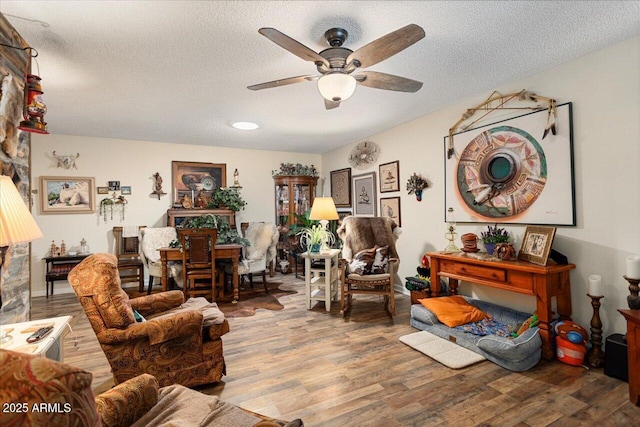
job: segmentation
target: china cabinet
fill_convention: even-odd
[[[297,261],[298,257],[294,258],[292,253],[296,250],[295,239],[288,235],[291,225],[299,223],[295,215],[303,215],[306,211],[310,210],[313,203],[316,184],[319,177],[309,176],[277,175],[273,176],[275,187],[275,203],[276,221],[280,235],[278,246],[278,257],[280,260],[287,259],[292,266]]]

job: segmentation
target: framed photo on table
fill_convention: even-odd
[[[380,198],[380,217],[388,217],[392,219],[398,226],[401,226],[401,219],[400,200],[400,196],[396,197]]]
[[[330,177],[331,195],[337,208],[342,208],[340,207],[348,208],[352,206],[351,189],[351,168],[347,168],[343,169],[337,170],[330,172]]]
[[[524,260],[539,265],[546,265],[549,255],[556,229],[555,227],[529,226],[526,229],[521,249],[518,254],[518,259]]]
[[[398,191],[400,190],[399,177],[399,161],[395,161],[379,165],[379,171],[380,191],[381,193]]]
[[[91,177],[64,177],[40,176],[40,205],[42,214],[62,214],[91,213],[95,212],[95,178]]]
[[[354,215],[358,216],[375,217],[377,213],[376,198],[376,172],[370,172],[364,174],[354,175],[352,181],[353,181],[354,209]]]

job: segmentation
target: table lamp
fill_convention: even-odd
[[[39,238],[44,237],[10,177],[6,176],[0,176],[0,309],[2,306],[1,286],[2,280],[2,268],[4,264],[6,253],[10,247],[17,244],[30,242]]]
[[[320,224],[323,226],[327,233],[331,233],[328,229],[329,220],[338,220],[339,216],[332,197],[316,197],[314,200],[309,217],[312,220],[319,220]],[[328,250],[326,238],[322,245],[321,251],[325,252]]]

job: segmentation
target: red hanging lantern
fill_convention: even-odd
[[[46,129],[47,124],[44,120],[44,116],[47,112],[47,108],[42,99],[43,92],[40,83],[41,79],[39,76],[27,73],[26,78],[24,115],[24,120],[20,122],[19,129],[24,131],[45,134],[49,133]]]

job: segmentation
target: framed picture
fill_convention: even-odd
[[[121,190],[120,189],[120,181],[108,181],[108,190],[113,191]]]
[[[396,197],[380,198],[380,217],[388,217],[392,219],[398,226],[401,226],[401,219],[400,200],[400,196]]]
[[[337,213],[338,211],[339,221],[342,221],[345,217],[350,216],[354,213],[353,212],[352,209],[339,209],[338,208]]]
[[[132,189],[131,191],[131,186],[122,186],[121,189],[121,194],[124,195],[131,195]]]
[[[573,148],[572,134],[572,103],[557,105],[555,131],[542,138],[547,126],[548,110],[538,111],[462,132],[454,136],[454,155],[449,159],[445,159],[445,219],[447,208],[453,208],[458,222],[502,223],[571,226],[576,224]],[[449,137],[444,140],[446,149]]]
[[[97,187],[97,193],[100,194],[109,194],[109,188],[105,186],[99,186],[101,187]]]
[[[521,249],[518,254],[518,259],[524,260],[539,265],[546,265],[551,248],[556,229],[555,227],[528,226],[526,229]]]
[[[381,193],[398,191],[400,190],[399,177],[399,160],[379,165],[379,171],[380,191]]]
[[[370,172],[364,174],[354,175],[352,180],[353,184],[354,206],[354,216],[362,216],[375,217],[377,213],[376,212],[376,176],[375,172]]]
[[[336,170],[330,172],[331,195],[337,208],[342,207],[352,207],[351,188],[351,168],[346,168],[344,169]]]
[[[95,179],[92,177],[62,177],[40,176],[41,214],[91,213],[95,212]]]
[[[193,198],[197,192],[204,191],[210,194],[215,190],[222,187],[226,187],[226,164],[220,164],[196,162],[192,162],[172,161],[172,181],[174,192],[174,199],[176,200],[186,194]]]

